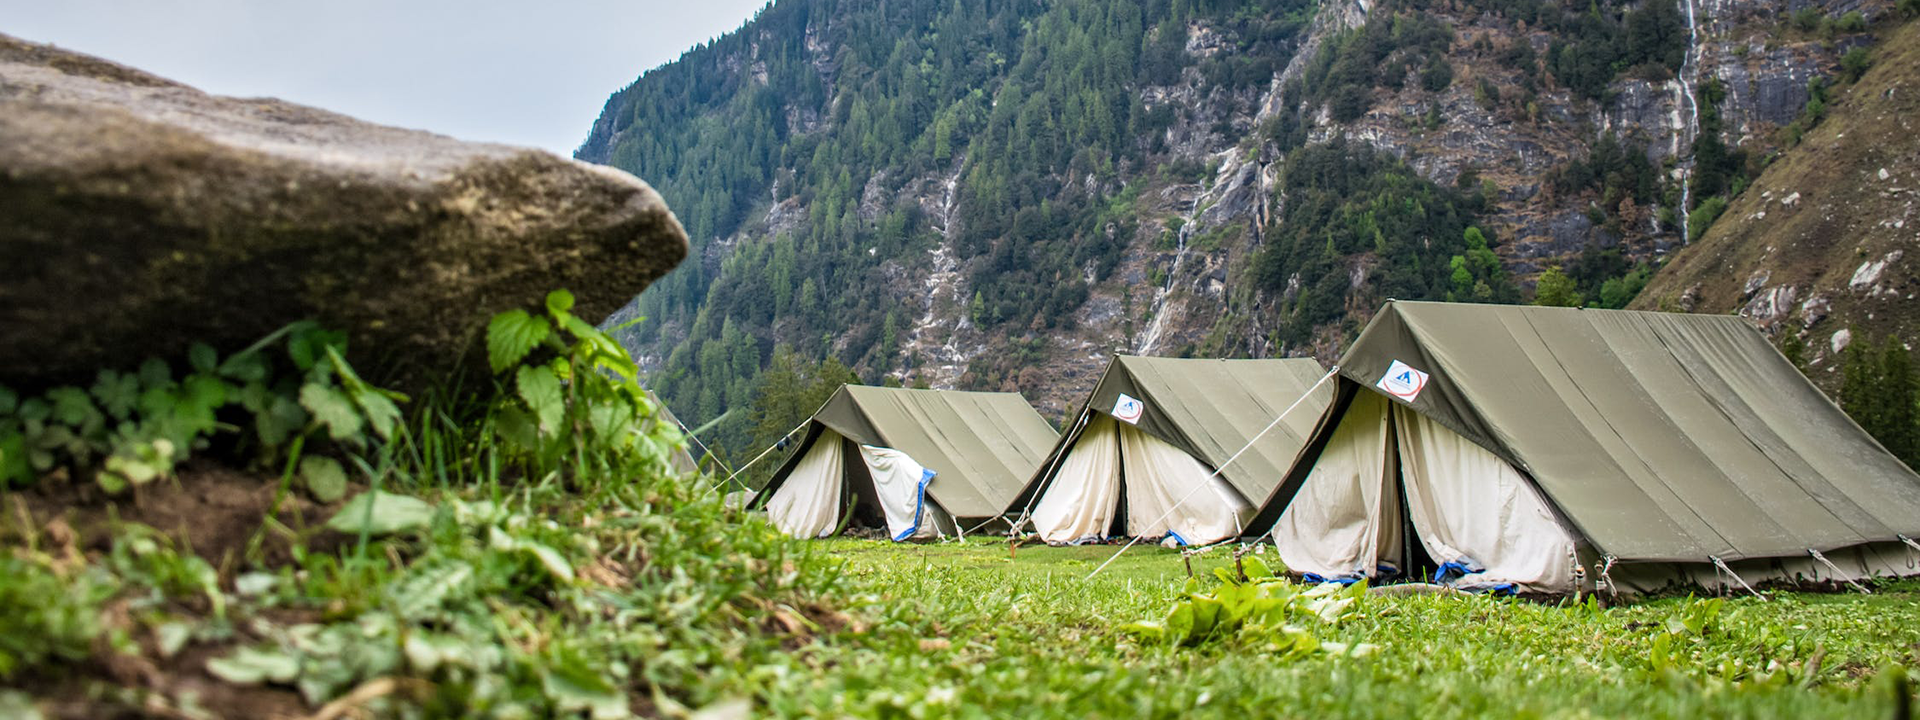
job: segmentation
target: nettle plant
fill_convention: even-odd
[[[593,480],[619,480],[642,472],[668,474],[668,451],[685,441],[676,427],[656,422],[656,408],[638,381],[639,368],[621,345],[604,332],[573,315],[574,296],[566,289],[549,292],[540,315],[517,308],[494,316],[487,329],[488,361],[497,378],[511,389],[500,393],[492,417],[495,433],[503,442],[504,456],[528,478],[539,482],[570,478],[577,487]]]
[[[1244,579],[1223,567],[1213,571],[1222,583],[1211,592],[1201,592],[1198,580],[1191,577],[1162,620],[1125,624],[1120,629],[1147,644],[1197,646],[1213,642],[1234,642],[1263,649],[1271,655],[1287,659],[1317,655],[1366,655],[1378,649],[1367,642],[1353,645],[1319,639],[1312,626],[1336,626],[1356,616],[1355,604],[1366,596],[1366,582],[1344,586],[1334,583],[1307,585],[1293,583],[1255,555],[1242,559]]]
[[[346,337],[304,320],[285,327],[223,360],[210,345],[196,343],[189,349],[186,375],[176,375],[173,367],[161,359],[148,359],[134,373],[102,369],[90,387],[62,386],[27,399],[0,385],[0,483],[17,488],[50,476],[90,478],[110,494],[170,477],[192,453],[206,449],[217,434],[230,433],[263,462],[275,462],[310,437],[323,436],[348,449],[362,450],[374,439],[390,439],[402,414],[396,404],[407,397],[363,382],[344,359]]]

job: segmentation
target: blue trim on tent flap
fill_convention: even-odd
[[[1313,573],[1303,573],[1302,578],[1306,582],[1314,584],[1335,583],[1342,585],[1351,585],[1358,582],[1364,578],[1358,574],[1344,575],[1330,578]]]
[[[1456,561],[1451,561],[1441,564],[1433,575],[1432,582],[1436,584],[1448,584],[1467,575],[1484,571],[1485,569],[1466,557]]]
[[[1172,530],[1169,530],[1166,537],[1170,537],[1177,541],[1180,546],[1190,546],[1189,542]]]
[[[912,537],[917,531],[921,521],[927,487],[937,474],[934,470],[923,468],[922,477],[918,485],[912,526],[892,538],[897,542],[904,541]]]

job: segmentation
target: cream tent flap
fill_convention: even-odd
[[[935,472],[925,468],[905,453],[889,448],[860,445],[860,452],[871,477],[886,520],[888,536],[897,542],[919,537],[933,537],[939,534],[928,507],[927,488],[935,476]]]
[[[1427,417],[1396,405],[1394,413],[1407,502],[1413,525],[1429,554],[1439,563],[1462,562],[1484,570],[1466,575],[1454,584],[1473,588],[1512,583],[1522,590],[1542,592],[1571,592],[1573,588],[1574,541],[1526,478],[1500,458]]]
[[[1372,392],[1357,394],[1294,499],[1273,528],[1272,535],[1281,559],[1291,571],[1329,578],[1374,575],[1380,559],[1400,557],[1399,483],[1394,473],[1388,400]]]
[[[1121,480],[1119,473],[1119,437],[1114,420],[1104,415],[1096,415],[1085,427],[1066,455],[1031,515],[1033,526],[1042,540],[1051,544],[1064,544],[1104,538],[1112,522],[1119,499]]]
[[[1156,538],[1172,533],[1185,545],[1205,545],[1238,536],[1255,508],[1240,493],[1203,463],[1178,448],[1131,426],[1119,427],[1127,503],[1127,532],[1130,536]]]
[[[806,538],[828,537],[833,534],[839,521],[843,491],[842,438],[836,433],[828,431],[821,433],[806,454],[796,465],[786,481],[766,503],[769,520],[779,529],[793,537]]]

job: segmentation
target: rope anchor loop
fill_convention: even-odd
[[[1723,572],[1730,577],[1748,592],[1764,601],[1768,598],[1750,586],[1721,559],[1716,556],[1710,558],[1711,563],[1713,564],[1718,572]]]
[[[1811,557],[1823,564],[1832,571],[1835,577],[1847,583],[1863,594],[1871,594],[1870,590],[1856,581],[1850,578],[1837,566],[1816,549],[1810,549],[1808,551]]]

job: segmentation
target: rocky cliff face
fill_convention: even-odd
[[[884,292],[910,315],[896,360],[859,368],[871,382],[888,377],[942,387],[1024,391],[1050,418],[1064,416],[1113,352],[1250,356],[1313,354],[1329,362],[1373,309],[1355,302],[1343,322],[1325,325],[1305,344],[1276,341],[1277,308],[1287,294],[1318,279],[1295,277],[1284,290],[1259,289],[1249,283],[1249,266],[1289,199],[1280,190],[1286,152],[1267,131],[1279,115],[1302,110],[1309,144],[1344,138],[1395,156],[1435,184],[1476,186],[1492,203],[1478,223],[1494,240],[1494,251],[1525,287],[1548,267],[1569,264],[1589,248],[1615,248],[1630,260],[1660,263],[1684,246],[1683,221],[1703,87],[1717,85],[1720,140],[1758,161],[1782,146],[1781,128],[1802,117],[1811,78],[1834,75],[1840,55],[1873,35],[1833,30],[1833,19],[1857,9],[1870,24],[1886,13],[1886,2],[1866,0],[1681,0],[1687,59],[1677,75],[1650,71],[1615,77],[1595,101],[1557,79],[1550,56],[1569,38],[1475,3],[1447,3],[1427,9],[1454,33],[1443,54],[1453,79],[1438,91],[1425,88],[1415,75],[1397,88],[1379,87],[1357,119],[1343,121],[1289,93],[1321,49],[1374,19],[1392,16],[1370,0],[1332,0],[1322,4],[1266,83],[1222,83],[1190,66],[1171,82],[1133,86],[1131,95],[1147,112],[1166,107],[1174,118],[1154,136],[1135,139],[1156,148],[1147,161],[1110,174],[1057,177],[1054,201],[1128,193],[1127,217],[1097,229],[1125,246],[1110,274],[1085,268],[1086,298],[1060,327],[1020,324],[983,330],[968,305],[986,278],[956,236],[977,217],[955,188],[983,158],[957,155],[947,164],[903,175],[859,177],[861,218],[870,220],[903,203],[916,207],[930,241],[909,253],[882,259],[889,288],[845,288],[850,292]],[[1616,137],[1647,158],[1660,176],[1651,201],[1607,196],[1597,188],[1557,188],[1555,173],[1588,156],[1601,136]],[[705,245],[709,265],[721,275],[727,249],[777,242],[817,209],[776,189],[739,227]],[[1188,24],[1183,54],[1195,62],[1242,45],[1234,30],[1203,19]],[[660,360],[696,333],[692,317],[663,317],[660,333],[635,344],[639,355]],[[821,79],[831,86],[837,53],[816,14],[805,35]],[[615,124],[604,117],[580,153],[584,158],[615,161]],[[785,111],[790,131],[815,133],[837,121],[831,109]],[[1340,267],[1352,288],[1369,287],[1376,260],[1362,253]],[[767,345],[804,333],[854,334],[848,327],[775,324]],[[1787,18],[1804,9],[1829,19],[1826,31],[1795,29]],[[1697,308],[1722,302],[1703,286]],[[1757,197],[1748,190],[1727,218]],[[1809,290],[1800,288],[1792,302],[1805,304]],[[1755,293],[1783,284],[1775,277]],[[733,61],[752,68],[750,55]]]
[[[1913,337],[1920,329],[1920,266],[1914,266],[1916,247],[1920,247],[1920,71],[1920,24],[1891,30],[1873,54],[1873,66],[1857,82],[1836,92],[1827,117],[1773,162],[1697,243],[1677,253],[1636,303],[1640,308],[1742,314],[1783,341],[1795,336],[1805,343],[1809,374],[1831,391],[1839,384],[1837,356],[1851,342]]]

